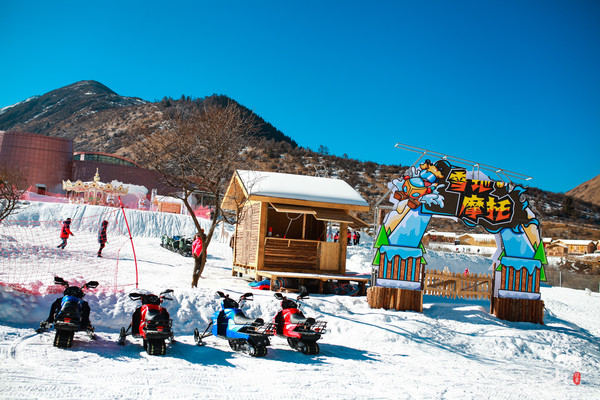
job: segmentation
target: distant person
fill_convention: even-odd
[[[347,236],[347,245],[352,245],[352,232],[349,230],[348,229]]]
[[[334,242],[338,242],[340,234],[339,230],[337,231],[336,232],[333,238]]]
[[[62,243],[57,246],[57,248],[59,248],[63,249],[66,247],[69,236],[70,235],[74,236],[70,229],[71,219],[72,218],[67,218],[63,223],[62,227],[61,228],[60,238],[62,239]]]
[[[102,251],[105,246],[107,242],[107,231],[108,221],[104,220],[101,225],[98,232],[98,241],[100,245],[100,247],[97,254],[97,257],[102,257]]]
[[[360,240],[360,233],[358,231],[354,231],[353,236],[354,245],[358,245]]]

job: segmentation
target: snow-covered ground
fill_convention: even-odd
[[[254,292],[255,300],[246,304],[246,315],[271,319],[279,306],[271,292],[249,289],[247,280],[231,277],[231,250],[226,242],[214,241],[209,248],[209,260],[198,288],[190,289],[193,261],[159,247],[159,231],[170,224],[161,221],[163,228],[153,229],[158,217],[153,213],[139,213],[131,222],[138,261],[140,288],[156,292],[169,288],[174,289],[174,300],[166,304],[173,320],[176,342],[168,345],[166,356],[147,356],[139,340],[131,339],[123,348],[116,343],[120,326],[127,326],[132,312],[137,305],[123,293],[99,293],[86,295],[99,339],[93,342],[79,332],[71,350],[52,347],[53,331],[38,335],[33,331],[46,316],[55,295],[32,296],[0,287],[0,399],[81,399],[203,398],[216,399],[595,399],[600,399],[600,294],[545,286],[541,290],[546,307],[543,325],[502,321],[489,314],[489,301],[452,300],[425,295],[423,313],[389,311],[369,308],[364,297],[313,295],[303,305],[305,315],[328,321],[329,332],[320,341],[320,355],[308,356],[295,352],[281,339],[273,337],[266,358],[254,358],[232,351],[227,342],[209,336],[203,348],[193,345],[193,328],[204,328],[220,301],[214,297],[215,290],[222,290],[236,297],[245,292]],[[428,268],[488,272],[490,261],[478,254],[448,253],[427,251]],[[367,238],[358,246],[348,247],[348,271],[370,272],[371,240]],[[39,206],[47,211],[31,209],[20,218],[48,213],[52,206],[57,219],[63,219],[66,205]],[[575,385],[572,379],[574,372],[581,372],[581,385]],[[118,270],[134,267],[125,260]]]

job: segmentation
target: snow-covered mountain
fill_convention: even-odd
[[[219,302],[213,294],[220,289],[235,297],[253,291],[255,298],[245,309],[248,316],[271,319],[279,306],[271,292],[251,289],[245,279],[231,277],[231,251],[226,240],[214,240],[209,248],[209,260],[198,289],[189,288],[194,261],[159,247],[160,229],[152,228],[157,220],[151,213],[141,213],[131,224],[137,254],[141,288],[153,291],[174,288],[174,300],[166,304],[172,317],[176,343],[168,345],[166,356],[147,356],[139,340],[131,339],[123,348],[116,343],[120,326],[127,326],[136,304],[123,293],[99,293],[87,295],[98,340],[92,341],[79,332],[71,349],[59,349],[52,346],[53,332],[37,334],[33,330],[46,315],[56,295],[32,296],[0,286],[0,399],[58,398],[129,399],[163,398],[176,399],[202,398],[217,399],[600,399],[600,309],[600,295],[591,292],[543,286],[541,292],[545,304],[544,325],[499,320],[489,313],[489,300],[454,300],[425,295],[423,313],[400,312],[369,308],[364,297],[313,295],[302,305],[305,315],[328,321],[329,332],[320,340],[321,352],[315,356],[306,356],[290,349],[285,341],[274,337],[265,358],[254,358],[232,351],[226,341],[209,336],[204,347],[194,346],[192,334],[194,328],[204,328]],[[466,259],[428,250],[428,262],[461,272],[468,260],[470,271],[488,271],[490,263],[485,257],[473,255]],[[369,273],[372,255],[370,238],[348,249],[348,270]],[[19,218],[61,218],[69,212],[64,205],[34,205]],[[123,259],[118,269],[132,268],[132,260]],[[579,386],[573,383],[574,372],[582,374]],[[100,210],[86,209],[87,217]]]

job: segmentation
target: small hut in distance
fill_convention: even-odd
[[[336,179],[269,172],[238,170],[233,175],[222,203],[222,209],[238,211],[240,219],[236,227],[233,255],[233,274],[250,274],[256,279],[263,277],[292,276],[294,272],[300,277],[307,274],[346,275],[346,233],[348,228],[359,229],[369,225],[350,214],[357,211],[369,211],[369,206],[359,193],[344,181]],[[327,241],[329,221],[339,224],[340,238],[338,242]]]

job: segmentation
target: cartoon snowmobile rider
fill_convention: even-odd
[[[408,199],[408,205],[411,209],[415,209],[421,205],[420,198],[424,195],[432,193],[433,189],[437,184],[438,179],[443,177],[442,173],[432,164],[430,160],[426,160],[423,164],[420,164],[421,171],[415,176],[412,177],[408,175],[404,176],[404,182],[401,188],[394,193],[394,198],[400,201]]]

